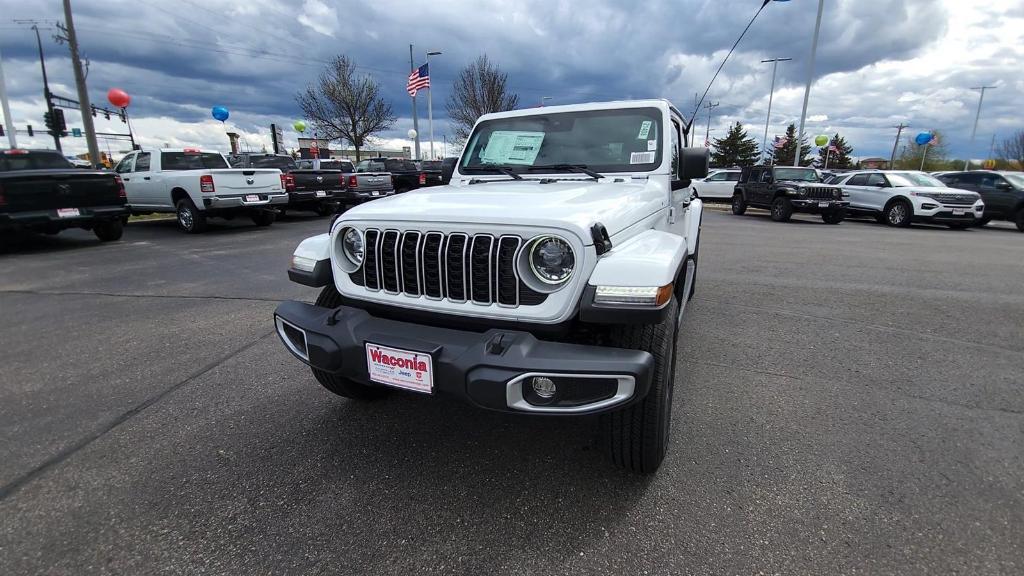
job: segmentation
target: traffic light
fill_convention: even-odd
[[[52,133],[54,129],[53,115],[48,111],[44,113],[44,123],[48,131]]]
[[[32,126],[31,125],[27,125],[27,130],[29,137],[34,137],[34,131]]]
[[[66,123],[63,109],[59,108],[55,108],[53,111],[53,121],[55,128],[59,131],[63,133],[67,131],[67,127]]]

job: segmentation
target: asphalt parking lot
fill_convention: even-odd
[[[901,230],[857,221],[829,227],[811,216],[776,225],[765,214],[740,217],[712,210],[704,218],[699,284],[680,338],[672,446],[658,475],[637,478],[610,468],[594,444],[591,421],[500,416],[401,393],[379,403],[357,404],[329,395],[272,334],[271,312],[282,298],[315,299],[315,291],[287,282],[284,268],[297,241],[326,229],[327,219],[291,217],[267,229],[239,224],[214,227],[208,235],[184,236],[169,222],[132,223],[121,242],[101,245],[86,231],[34,238],[0,252],[0,564],[6,574],[272,573],[277,574],[854,574],[1020,574],[1024,568],[1024,235],[1005,227],[957,231],[921,226]]]

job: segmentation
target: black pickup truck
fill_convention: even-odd
[[[365,159],[356,165],[356,173],[375,172],[390,172],[395,193],[403,193],[419,188],[438,185],[442,184],[442,174],[440,170],[422,170],[411,160],[396,158],[380,158]]]
[[[122,236],[124,223],[128,216],[125,189],[119,175],[111,172],[87,170],[75,167],[57,151],[39,150],[7,149],[0,152],[0,231],[23,230],[53,234],[69,228],[91,229],[101,241],[115,241]]]
[[[313,211],[320,215],[326,215],[334,212],[338,203],[337,197],[344,186],[343,171],[338,167],[328,166],[325,160],[319,168],[300,167],[292,157],[284,154],[256,153],[240,153],[229,157],[229,162],[233,168],[277,168],[285,175],[286,188],[289,195],[289,203],[279,209],[282,214],[288,209]]]

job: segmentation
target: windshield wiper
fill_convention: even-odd
[[[485,171],[495,171],[510,177],[514,180],[522,180],[522,177],[517,173],[513,171],[510,167],[501,165],[483,165],[462,167],[462,170],[467,172],[476,171],[474,172]]]
[[[605,177],[604,175],[589,169],[585,164],[553,164],[551,165],[539,165],[531,166],[527,169],[531,171],[549,170],[556,171],[568,171],[585,174],[592,178],[597,179]]]

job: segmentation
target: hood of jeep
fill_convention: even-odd
[[[811,182],[803,180],[777,180],[777,183],[782,185],[801,188],[799,187],[832,188],[838,188],[838,186],[827,184],[820,182]]]
[[[601,222],[611,236],[664,208],[668,201],[666,191],[645,180],[628,180],[617,182],[609,178],[598,182],[577,180],[543,183],[533,180],[488,182],[470,185],[452,185],[423,188],[410,192],[368,202],[346,212],[342,218],[348,220],[435,222],[454,222],[485,226],[492,223],[560,228],[577,234],[586,245],[591,243],[590,228],[594,223]]]

